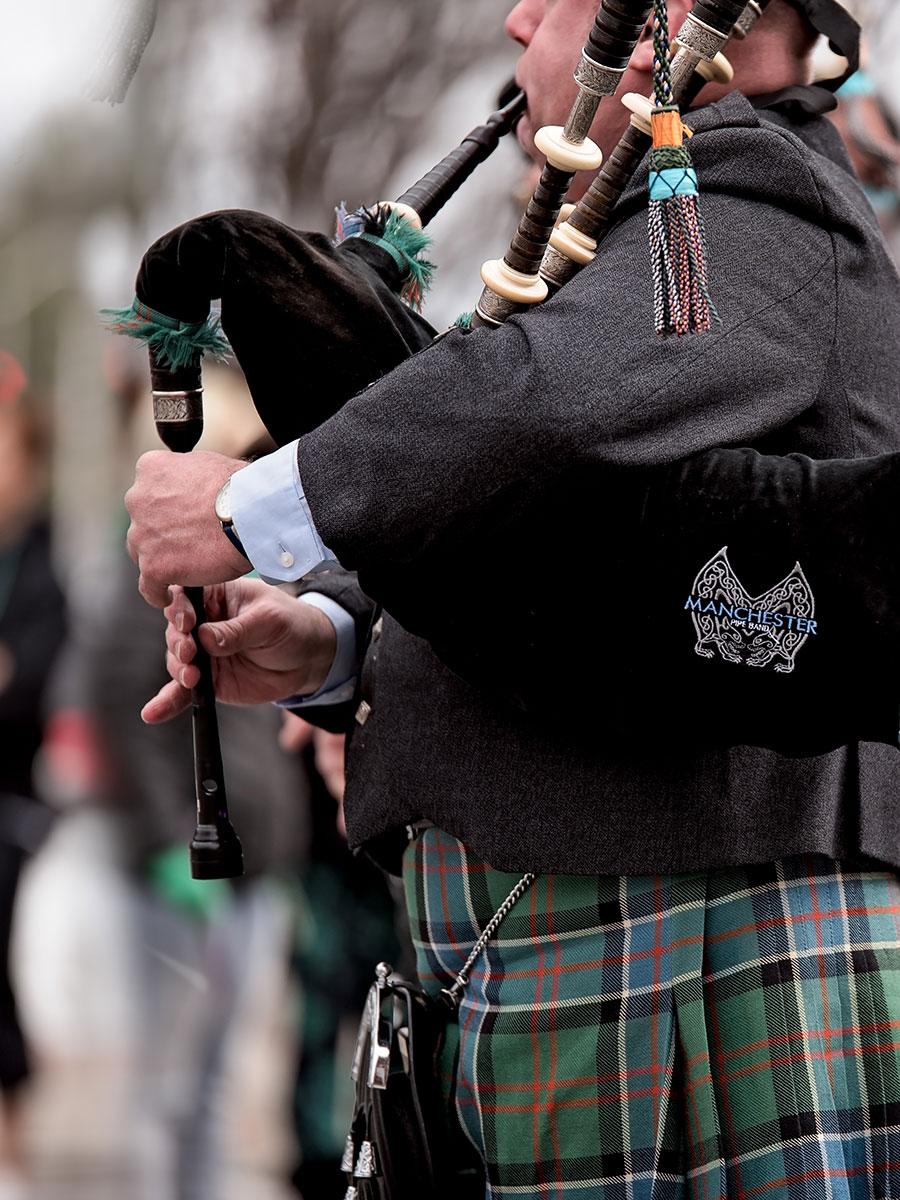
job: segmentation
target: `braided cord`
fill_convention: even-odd
[[[671,50],[666,0],[654,0],[653,7],[654,18],[653,31],[653,46],[654,52],[653,75],[654,96],[657,107],[667,107],[673,104],[670,61]]]

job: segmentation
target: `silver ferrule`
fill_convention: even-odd
[[[582,56],[574,75],[575,81],[581,89],[599,98],[613,95],[616,91],[623,76],[625,68],[616,69],[597,64],[582,52]]]
[[[722,49],[728,40],[728,35],[723,35],[719,31],[696,19],[692,14],[688,14],[677,35],[677,40],[683,48],[696,56],[695,63],[700,60],[711,61]]]
[[[672,60],[670,67],[670,75],[673,97],[676,103],[684,93],[700,62],[705,61],[702,57],[690,49],[680,48]]]
[[[587,137],[600,103],[600,97],[581,88],[572,106],[563,130],[563,137],[574,145],[581,146]]]
[[[735,24],[732,36],[738,39],[743,39],[747,37],[763,14],[763,10],[755,0],[750,0]]]
[[[507,318],[517,312],[524,311],[531,306],[518,304],[496,293],[490,288],[485,285],[476,307],[476,313],[486,324],[496,327],[503,324]]]
[[[550,285],[558,288],[563,286],[579,269],[579,265],[570,258],[552,246],[548,246],[545,252],[540,269],[541,278]]]
[[[195,389],[184,391],[153,391],[152,396],[154,421],[158,422],[179,423],[203,419],[203,389]]]
[[[357,1161],[353,1173],[355,1179],[372,1179],[378,1174],[378,1166],[373,1144],[367,1139],[362,1143]]]

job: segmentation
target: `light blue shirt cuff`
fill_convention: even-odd
[[[316,592],[307,592],[297,598],[299,602],[311,605],[321,610],[327,616],[334,626],[337,637],[337,647],[329,673],[318,691],[308,695],[295,695],[275,702],[277,706],[294,709],[309,706],[333,705],[353,698],[358,667],[355,624],[352,617],[332,598]]]
[[[324,545],[317,531],[304,494],[297,464],[297,440],[258,460],[231,475],[230,496],[234,529],[253,565],[265,581],[272,584],[297,580],[327,563],[336,562],[334,556]]]

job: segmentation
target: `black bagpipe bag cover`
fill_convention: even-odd
[[[897,533],[900,492],[900,454],[857,460],[814,461],[801,455],[765,456],[751,449],[715,449],[654,470],[586,471],[582,479],[568,479],[563,494],[541,496],[541,513],[502,513],[481,543],[476,528],[464,529],[457,545],[435,541],[410,565],[359,562],[360,581],[406,628],[428,639],[436,653],[463,678],[515,702],[525,720],[560,722],[572,731],[582,725],[599,738],[654,745],[762,745],[790,755],[816,755],[860,739],[897,745],[900,716],[900,561]],[[550,563],[541,561],[540,519],[552,530],[556,551]],[[472,592],[471,603],[460,603],[460,562]]]
[[[204,215],[161,236],[144,255],[136,283],[137,298],[152,309],[189,323],[205,320],[212,300],[220,300],[222,327],[244,373],[259,415],[275,441],[281,446],[322,423],[349,398],[434,339],[434,329],[398,297],[402,285],[399,268],[389,254],[375,244],[353,237],[336,246],[323,235],[298,231],[264,214],[242,210],[227,210]]]

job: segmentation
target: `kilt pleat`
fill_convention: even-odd
[[[756,1200],[855,1200],[900,1197],[900,892],[893,873],[852,870],[824,857],[810,856],[769,864],[654,877],[540,876],[515,906],[473,969],[445,1062],[446,1086],[464,1132],[485,1162],[488,1200]],[[456,976],[481,931],[519,877],[493,869],[440,830],[427,829],[408,849],[403,871],[421,981],[434,992]]]

